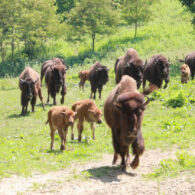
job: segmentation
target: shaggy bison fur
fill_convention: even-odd
[[[186,64],[184,64],[180,66],[181,76],[181,83],[187,83],[189,81],[190,77],[190,69],[188,65]]]

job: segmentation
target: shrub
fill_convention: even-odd
[[[186,98],[184,94],[181,92],[176,96],[174,97],[170,97],[165,103],[165,105],[170,106],[174,108],[178,107],[182,107],[186,102]]]

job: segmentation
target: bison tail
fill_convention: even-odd
[[[44,123],[47,124],[48,124],[49,120],[48,120]]]

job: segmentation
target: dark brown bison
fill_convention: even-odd
[[[68,128],[70,125],[73,129],[74,118],[76,113],[74,112],[69,108],[65,106],[53,106],[48,112],[48,119],[46,123],[46,124],[49,123],[50,127],[51,143],[50,148],[51,146],[51,150],[54,150],[54,141],[55,131],[58,130],[59,135],[61,139],[61,145],[60,149],[63,150],[65,150],[65,145]]]
[[[82,88],[84,91],[84,86],[86,81],[89,80],[89,70],[82,70],[84,71],[81,71],[78,73],[79,79],[80,77],[79,88]]]
[[[160,88],[161,88],[164,79],[165,81],[164,90],[167,86],[169,81],[169,67],[170,65],[168,61],[163,55],[159,54],[160,55],[155,55],[150,58],[146,63],[144,70],[143,79],[143,86],[144,94],[146,94],[146,95]],[[148,80],[149,82],[149,89],[145,89],[146,81]]]
[[[75,120],[79,119],[78,120],[77,128],[78,130],[78,141],[81,142],[83,127],[83,125],[84,121],[89,122],[91,126],[92,134],[93,139],[95,139],[95,123],[101,124],[99,123],[103,122],[101,121],[102,113],[100,109],[96,106],[95,102],[89,99],[84,99],[86,100],[82,100],[75,102],[72,106],[72,110],[76,112],[77,114]],[[72,133],[71,138],[74,139],[74,133],[72,130]]]
[[[65,76],[66,71],[69,67],[64,66],[63,64],[59,64],[55,65],[49,64],[46,70],[45,75],[45,80],[48,91],[48,96],[47,103],[49,103],[49,95],[51,95],[53,99],[53,104],[55,105],[57,104],[56,99],[56,93],[59,93],[60,89],[61,88],[62,88],[61,91],[62,98],[61,99],[61,104],[65,103],[64,102],[64,97],[66,93]]]
[[[188,65],[190,69],[191,75],[192,80],[193,80],[195,72],[195,52],[193,52],[189,54],[185,57],[185,60],[179,60],[182,62],[186,62],[184,63]]]
[[[23,114],[27,113],[27,109],[29,101],[31,101],[32,108],[32,112],[34,112],[34,107],[36,103],[37,95],[39,95],[39,97],[42,103],[43,109],[44,107],[43,99],[41,89],[41,83],[39,75],[36,71],[29,67],[26,67],[19,77],[19,85],[21,92],[21,100],[22,110],[21,115],[25,115]]]
[[[136,80],[137,84],[138,89],[139,88],[142,82],[143,78],[143,72],[144,68],[143,61],[140,59],[136,50],[132,48],[129,48],[124,56],[119,57],[115,63],[115,77],[116,83],[119,83],[123,75],[127,75],[132,77]]]
[[[128,163],[134,170],[139,164],[139,157],[144,151],[145,146],[144,145],[144,141],[141,130],[141,126],[144,114],[144,110],[149,102],[149,98],[145,103],[144,99],[144,95],[140,93],[137,89],[137,85],[135,80],[131,77],[124,75],[121,80],[119,84],[112,90],[105,103],[104,108],[104,116],[106,121],[108,125],[112,131],[112,137],[114,152],[113,164],[115,164],[119,154],[122,159],[121,164],[122,170],[126,170]],[[134,153],[135,157],[131,164],[130,164],[129,151],[129,146],[132,145],[133,155]]]
[[[101,94],[103,86],[104,85],[108,82],[109,79],[108,74],[108,69],[107,67],[102,65],[98,62],[96,62],[91,68],[89,72],[89,79],[91,87],[91,94],[90,98],[92,98],[92,94],[94,99],[96,98],[96,92],[98,88],[99,94],[99,99],[101,99]]]
[[[51,66],[59,65],[63,65],[67,67],[68,67],[64,62],[64,60],[57,58],[53,58],[53,59],[45,61],[42,65],[41,68],[41,82],[42,84],[42,80],[44,76],[47,69],[48,68]]]

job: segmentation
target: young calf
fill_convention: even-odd
[[[180,66],[181,76],[181,83],[187,83],[189,81],[190,77],[190,69],[188,65],[186,64],[184,64]]]
[[[68,131],[68,127],[71,126],[73,129],[73,125],[75,116],[76,113],[74,112],[69,108],[65,106],[53,106],[48,112],[48,119],[46,123],[46,124],[49,123],[51,132],[51,150],[54,150],[54,135],[57,128],[58,132],[58,133],[61,139],[61,145],[60,150],[65,150],[65,148],[66,136]]]
[[[75,102],[72,106],[72,110],[76,112],[77,112],[77,114],[75,120],[79,119],[78,120],[77,128],[78,130],[78,141],[81,142],[81,138],[83,129],[83,124],[85,120],[91,124],[91,128],[93,133],[92,134],[93,139],[95,139],[95,122],[99,124],[102,123],[101,119],[102,113],[100,109],[95,105],[94,101],[93,101],[89,99],[85,99],[87,100],[82,100]],[[72,134],[71,139],[74,139],[74,133],[72,128]]]
[[[80,77],[79,88],[82,88],[84,91],[84,85],[87,80],[89,80],[89,70],[82,70],[84,71],[81,71],[78,73],[79,79]]]

